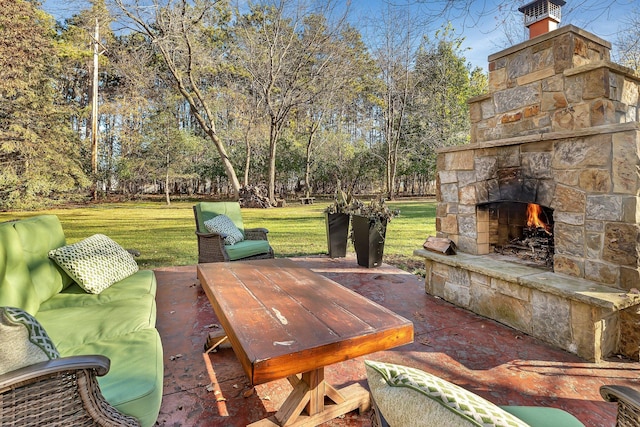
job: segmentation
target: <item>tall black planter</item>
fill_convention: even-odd
[[[350,216],[344,213],[334,213],[332,214],[326,214],[326,221],[327,239],[329,256],[332,258],[345,257],[348,237],[349,222]]]
[[[380,227],[376,227],[375,221],[366,217],[354,215],[352,218],[352,223],[354,247],[356,252],[358,265],[369,268],[380,266],[382,262],[387,221],[383,221]]]

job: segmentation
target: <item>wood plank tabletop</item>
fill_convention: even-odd
[[[413,324],[408,320],[327,278],[300,266],[288,259],[261,260],[198,264],[198,278],[253,386],[371,353],[413,342]]]

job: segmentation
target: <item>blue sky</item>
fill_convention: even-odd
[[[472,2],[470,11],[460,10],[453,10],[448,17],[443,17],[438,22],[422,25],[422,31],[431,37],[439,27],[448,20],[452,22],[458,35],[465,37],[464,47],[470,49],[464,52],[467,59],[472,65],[486,69],[488,56],[507,48],[509,44],[499,23],[510,16],[516,32],[520,30],[522,35],[527,34],[521,20],[521,15],[516,8],[530,0],[518,0],[511,2],[504,0],[478,0]],[[635,9],[640,9],[640,0],[568,0],[562,11],[563,17],[561,25],[571,24],[591,32],[613,44],[615,49],[617,34],[622,28],[626,17]],[[373,25],[390,4],[396,7],[409,7],[413,16],[419,17],[431,13],[447,0],[351,0],[352,23],[359,25]],[[89,2],[85,0],[43,0],[43,8],[57,19],[62,19],[79,11]],[[460,6],[466,3],[461,0],[457,0]]]

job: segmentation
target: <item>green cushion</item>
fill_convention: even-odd
[[[527,424],[485,399],[456,385],[421,370],[404,366],[381,362],[365,361],[368,382],[372,395],[382,414],[391,426],[435,426],[526,427]]]
[[[244,234],[244,227],[239,202],[201,202],[194,205],[197,213],[198,227],[199,232],[208,233],[207,229],[204,223],[218,215],[223,214],[230,218],[239,230]]]
[[[32,282],[29,270],[24,257],[19,237],[12,223],[2,223],[0,226],[0,306],[7,306],[20,308],[33,315],[39,310],[41,299]]]
[[[162,399],[163,381],[163,355],[160,337],[155,329],[146,329],[115,338],[95,342],[69,349],[63,352],[64,356],[91,354],[100,354],[109,358],[111,362],[111,368],[107,375],[97,378],[105,399],[123,413],[136,417],[141,423],[143,427],[153,426],[158,416]]]
[[[70,275],[78,285],[90,293],[98,294],[113,284],[133,274],[138,271],[138,266],[131,254],[107,236],[100,234],[96,234],[76,243],[51,250],[48,255]]]
[[[522,420],[532,427],[584,427],[584,424],[572,415],[567,412],[557,408],[524,406],[501,406],[501,408]]]
[[[270,249],[269,241],[264,240],[245,240],[232,245],[225,245],[225,249],[231,261],[258,255],[268,253]]]
[[[20,239],[25,259],[31,275],[31,279],[40,298],[40,302],[45,301],[72,283],[72,279],[48,257],[48,251],[66,245],[65,237],[58,217],[54,215],[41,215],[14,222],[14,226]]]
[[[116,300],[108,303],[84,306],[77,306],[48,310],[42,310],[37,313],[36,317],[46,330],[59,350],[63,354],[69,348],[96,341],[122,336],[135,331],[154,327],[156,319],[156,309],[155,300],[152,295],[144,295],[137,298],[122,300]]]
[[[20,368],[60,357],[58,351],[45,330],[33,316],[21,309],[13,307],[0,307],[0,361],[0,375]]]
[[[110,286],[99,294],[89,294],[77,284],[74,284],[54,296],[40,305],[40,311],[55,309],[74,306],[85,306],[108,303],[108,302],[135,298],[145,295],[156,295],[157,285],[155,275],[152,270],[139,270],[138,272]]]

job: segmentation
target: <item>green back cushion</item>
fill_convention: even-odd
[[[201,202],[194,205],[197,213],[198,227],[198,231],[206,233],[208,232],[204,223],[209,220],[221,214],[225,215],[230,218],[239,230],[244,234],[244,229],[240,206],[238,202]]]
[[[421,370],[404,366],[379,362],[365,361],[368,382],[372,395],[382,414],[391,426],[430,426],[527,427],[528,425],[496,405],[456,385]]]
[[[31,275],[31,279],[40,298],[40,302],[45,301],[72,283],[73,281],[53,260],[48,259],[48,251],[66,245],[66,240],[59,219],[54,215],[42,215],[15,222],[14,226],[20,239],[26,263]]]
[[[0,223],[0,306],[6,306],[17,307],[22,309],[33,315],[39,310],[41,299],[36,290],[31,279],[30,273],[25,260],[19,237],[13,226],[14,222]]]
[[[2,345],[0,345],[0,375],[29,365],[58,358],[59,354],[55,346],[40,323],[28,313],[21,309],[13,307],[0,307],[0,334]]]

